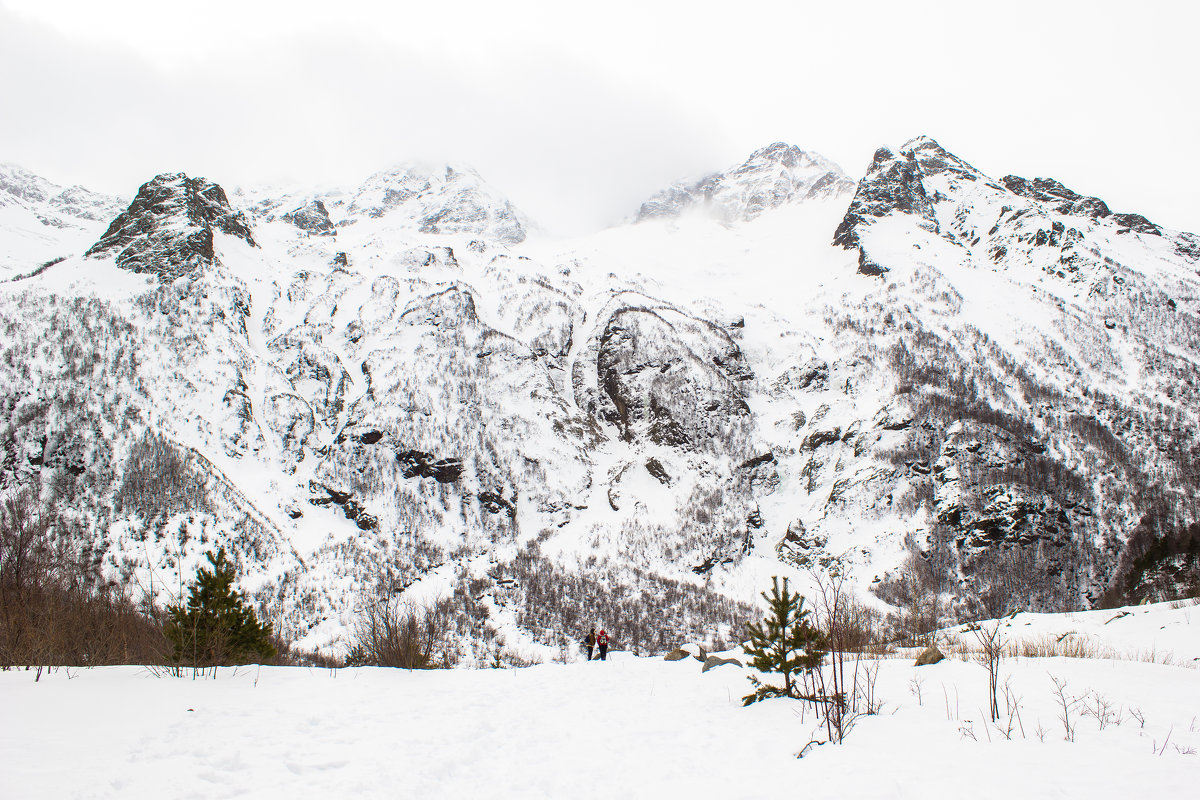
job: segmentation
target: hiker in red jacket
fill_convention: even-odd
[[[599,649],[599,656],[600,660],[606,660],[609,642],[609,637],[605,630],[601,629],[597,637],[597,642]]]
[[[587,651],[587,659],[588,661],[592,660],[593,650],[596,644],[597,639],[594,626],[593,626],[583,641]]]

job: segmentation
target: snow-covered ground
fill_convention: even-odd
[[[952,659],[918,669],[907,659],[881,659],[876,687],[882,713],[859,719],[842,745],[802,747],[822,734],[813,715],[790,701],[772,700],[743,709],[739,699],[749,688],[746,669],[726,665],[706,672],[692,659],[672,662],[617,653],[607,662],[548,664],[522,669],[427,671],[364,669],[243,668],[221,670],[216,679],[170,678],[136,666],[82,670],[0,673],[0,705],[6,712],[0,732],[0,796],[11,798],[447,797],[606,798],[666,796],[868,798],[941,797],[964,794],[975,798],[1116,797],[1193,797],[1200,764],[1200,670],[1134,660],[1009,657],[1001,662],[1001,724],[986,723],[987,671],[975,662]],[[1136,639],[1176,620],[1178,656],[1200,654],[1200,607],[1173,609],[1166,605],[1131,610],[1120,644],[1147,650],[1153,642]],[[1043,631],[1080,626],[1082,615],[1039,615]],[[1067,741],[1054,679],[1064,684],[1074,741]]]

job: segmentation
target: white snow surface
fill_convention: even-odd
[[[773,700],[742,707],[749,670],[731,664],[704,672],[694,658],[672,662],[615,652],[607,662],[551,663],[517,669],[414,671],[387,669],[226,668],[202,678],[165,676],[140,666],[57,670],[46,675],[18,669],[0,673],[0,700],[6,723],[0,730],[0,795],[9,800],[40,798],[281,798],[378,797],[513,798],[712,796],[716,797],[923,798],[968,794],[980,798],[1181,798],[1194,795],[1200,761],[1200,672],[1193,668],[1132,660],[1018,657],[1001,660],[999,681],[1010,689],[1017,709],[996,724],[985,721],[987,673],[979,663],[951,659],[918,669],[907,657],[862,662],[860,673],[878,663],[879,714],[859,718],[842,744],[805,745],[825,737],[815,718],[794,701]],[[1200,654],[1200,608],[1161,605],[1131,609],[1126,634],[1101,643],[1149,649],[1159,625],[1180,626],[1177,655]],[[1067,741],[1051,678],[1065,682],[1074,741]],[[1079,617],[1041,615],[1042,630],[1075,627]],[[1099,707],[1107,722],[1084,712]]]

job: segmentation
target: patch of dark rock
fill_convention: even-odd
[[[1175,249],[1178,254],[1184,257],[1194,261],[1200,260],[1200,238],[1191,233],[1180,233],[1176,239],[1175,244]]]
[[[334,235],[335,227],[331,221],[324,203],[319,199],[315,199],[306,205],[284,215],[283,220],[291,223],[301,230],[311,235]]]
[[[516,510],[514,505],[500,494],[495,492],[485,491],[478,495],[479,499],[485,510],[492,514],[496,514],[502,512],[506,512],[510,518],[515,517]]]
[[[921,169],[913,155],[905,152],[897,153],[886,147],[877,150],[866,174],[859,183],[855,196],[834,235],[834,243],[848,250],[860,247],[858,232],[860,226],[868,225],[876,219],[895,212],[910,214],[920,218],[922,226],[935,233],[938,229],[931,202],[921,179]],[[860,270],[873,268],[881,271],[874,274],[882,274],[882,268],[864,259],[860,250]]]
[[[384,435],[379,431],[369,431],[360,435],[360,441],[365,444],[374,444],[380,441]]]
[[[884,266],[869,256],[864,249],[859,249],[859,263],[857,273],[870,277],[881,277],[890,271]]]
[[[413,450],[405,450],[397,453],[397,459],[401,466],[402,474],[405,479],[416,477],[426,478],[431,477],[441,483],[448,483],[456,481],[462,476],[463,466],[461,459],[453,458],[438,458],[431,454]]]
[[[757,530],[763,528],[765,523],[761,515],[760,509],[756,509],[750,512],[747,517],[747,527],[751,530]]]
[[[680,424],[674,420],[666,408],[657,403],[656,399],[651,397],[650,412],[652,420],[648,433],[649,438],[656,444],[676,447],[688,444],[686,432]]]
[[[663,485],[671,486],[671,478],[661,463],[655,458],[651,458],[646,461],[645,466],[648,472]]]
[[[339,267],[345,268],[349,266],[349,259],[347,253],[342,251],[337,252],[332,260],[332,266]]]
[[[1052,205],[1059,213],[1090,217],[1099,220],[1110,216],[1111,212],[1106,204],[1098,198],[1079,195],[1058,181],[1050,178],[1036,178],[1031,181],[1014,175],[1010,175],[1000,179],[1004,187],[1018,195]]]
[[[826,387],[829,371],[829,363],[820,361],[812,361],[802,367],[796,379],[796,388],[803,390],[812,389],[817,391],[822,390]]]
[[[1122,214],[1113,214],[1113,220],[1123,227],[1142,234],[1161,236],[1162,232],[1161,228],[1141,215],[1132,213],[1126,213]]]
[[[348,502],[352,496],[352,492],[346,492],[334,489],[324,484],[314,481],[310,481],[310,490],[313,495],[310,499],[310,503],[319,506],[327,506],[331,504],[342,506]]]
[[[809,435],[804,441],[801,446],[802,449],[813,450],[825,445],[834,443],[840,440],[842,432],[840,427],[834,427],[832,430],[817,431]]]
[[[740,464],[739,469],[753,469],[764,464],[774,462],[775,458],[773,452],[768,452],[749,459]]]

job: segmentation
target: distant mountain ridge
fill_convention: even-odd
[[[763,212],[785,204],[821,198],[838,197],[854,191],[854,182],[847,177],[838,165],[822,156],[782,142],[777,142],[755,152],[742,164],[691,182],[679,182],[658,193],[641,205],[636,221],[661,217],[674,217],[696,208],[702,208],[719,220],[730,223],[752,220]]]
[[[75,254],[94,240],[96,233],[124,207],[125,202],[118,198],[90,191],[80,186],[62,187],[14,164],[0,164],[0,231],[4,232],[0,244],[0,280],[7,274],[28,273],[46,261]]]

